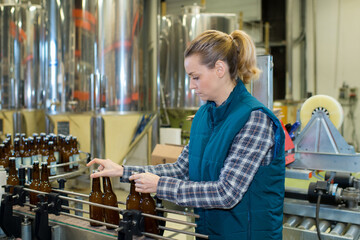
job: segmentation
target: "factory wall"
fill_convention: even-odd
[[[313,5],[313,0],[307,0],[306,18],[307,58],[307,70],[306,74],[308,91],[314,92],[314,82],[316,82],[317,90],[317,94],[326,94],[338,99],[339,95],[339,89],[344,82],[351,87],[356,87],[360,88],[360,62],[359,58],[360,52],[360,14],[360,1],[356,0],[316,0]],[[345,119],[343,134],[346,140],[351,143],[356,141],[352,136],[353,132],[359,125],[353,126],[348,116],[349,106],[343,104]],[[358,121],[358,117],[360,113],[359,103],[354,111],[354,119],[355,125]],[[314,72],[314,52],[316,52],[316,79]],[[360,131],[358,130],[355,137],[360,140]],[[314,39],[314,25],[316,30]],[[313,6],[315,11],[313,15]]]

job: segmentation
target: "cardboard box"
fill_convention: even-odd
[[[181,153],[183,149],[183,146],[179,145],[171,145],[157,144],[154,149],[152,153],[151,161],[151,165],[170,163],[176,162]]]

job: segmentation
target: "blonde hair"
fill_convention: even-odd
[[[215,67],[216,61],[221,60],[227,63],[229,67],[229,72],[232,79],[240,78],[244,83],[248,83],[252,80],[258,78],[260,71],[257,67],[256,60],[256,51],[255,46],[251,38],[244,31],[236,30],[229,35],[220,31],[212,30],[208,30],[201,34],[193,40],[187,48],[184,54],[185,58],[195,54],[199,54],[204,65],[211,69]]]

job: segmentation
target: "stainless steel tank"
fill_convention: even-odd
[[[209,13],[200,13],[200,6],[188,6],[183,8],[183,15],[171,15],[163,16],[161,20],[160,49],[160,71],[161,89],[163,93],[161,96],[162,103],[162,107],[171,108],[184,108],[186,109],[197,108],[203,103],[189,87],[190,79],[186,74],[184,68],[184,52],[188,43],[204,31],[212,29],[224,32],[229,33],[237,29],[237,14]]]
[[[0,91],[0,109],[42,109],[43,93],[42,91],[45,74],[45,65],[44,12],[40,5],[12,4],[0,4],[0,82],[1,86]]]
[[[62,1],[50,0],[45,2],[47,11],[47,36],[48,50],[47,54],[49,65],[47,69],[46,108],[48,114],[83,112],[87,112],[92,110],[91,102],[94,97],[90,94],[94,86],[90,76],[95,73],[97,14],[97,1],[76,1],[72,0]]]
[[[83,0],[79,1],[71,0],[61,1],[49,0],[45,2],[48,15],[47,35],[49,64],[47,76],[46,99],[46,108],[48,119],[48,131],[76,135],[84,150],[92,152],[94,157],[106,157],[121,162],[135,134],[137,125],[144,113],[154,114],[157,109],[158,24],[159,0],[113,0],[103,1]]]
[[[157,31],[156,22],[156,15],[150,12],[152,3],[143,0],[125,1],[113,0],[111,1],[104,1],[99,4],[98,40],[98,69],[101,79],[101,108],[107,111],[117,111],[121,112],[132,111],[152,111],[156,109],[156,58],[154,58],[157,41],[157,37],[153,33]]]
[[[105,111],[125,112],[130,111],[152,111],[156,109],[156,58],[153,58],[157,38],[152,32],[156,31],[156,15],[150,14],[148,5],[152,5],[143,0],[127,1],[114,0],[110,1],[92,1],[88,0],[78,1],[61,1],[51,0],[47,2],[48,22],[48,58],[49,62],[47,96],[47,111],[51,114],[70,112],[81,112],[92,111],[96,108]]]
[[[35,131],[43,131],[45,128],[45,118],[43,109],[44,97],[43,87],[45,79],[46,60],[45,53],[46,49],[44,17],[44,12],[40,5],[24,4],[0,4],[0,107],[0,135],[7,133],[23,132],[29,134]]]

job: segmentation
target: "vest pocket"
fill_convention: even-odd
[[[235,213],[230,210],[225,210],[211,209],[205,211],[205,219],[204,223],[206,227],[207,234],[214,236],[232,236],[241,235],[246,236],[248,227],[248,211],[243,211]],[[232,239],[237,239],[233,237]]]

